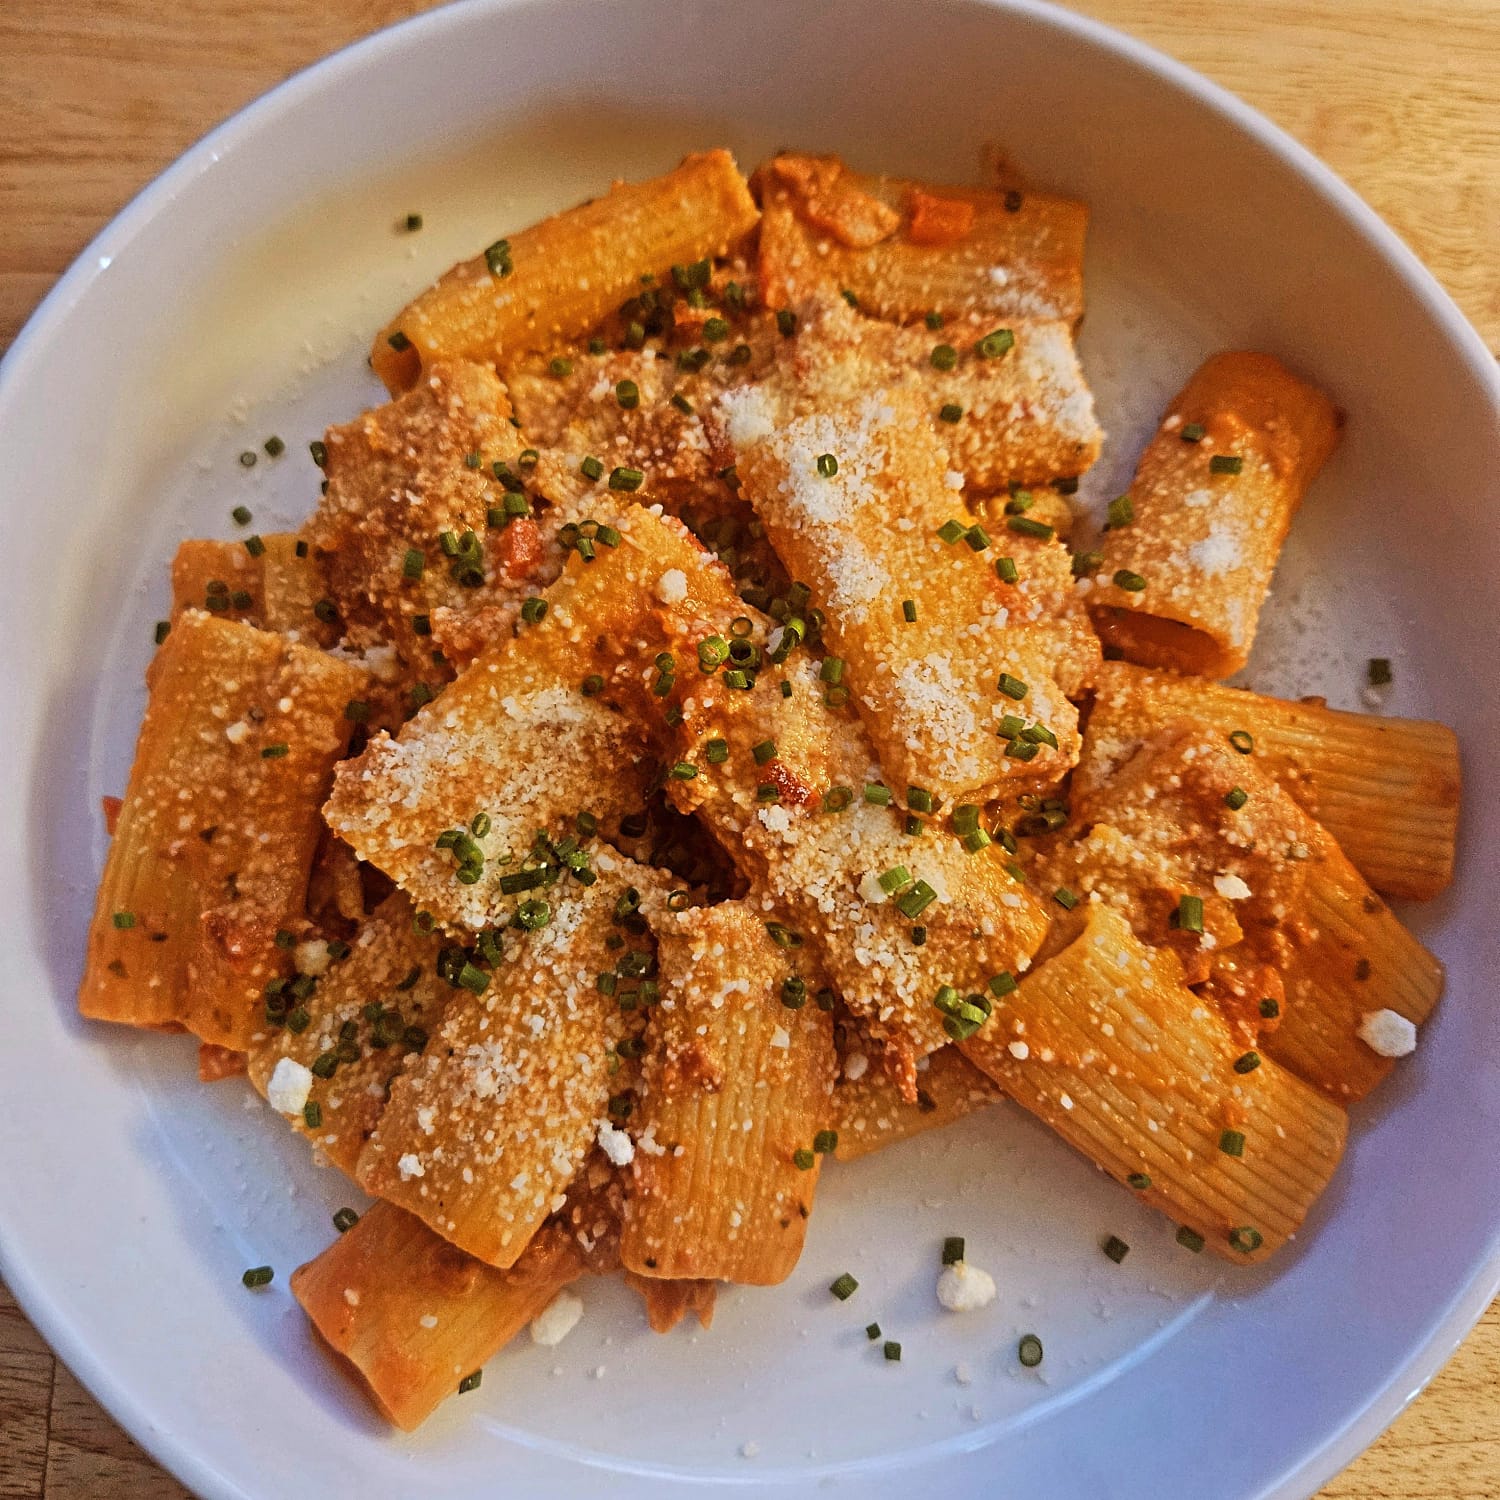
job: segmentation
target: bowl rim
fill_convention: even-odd
[[[451,0],[346,44],[293,74],[232,113],[139,190],[91,240],[34,309],[0,362],[0,432],[12,393],[86,291],[154,217],[276,117],[378,58],[437,40],[475,14],[548,4],[550,0]],[[1224,120],[1282,162],[1393,269],[1466,373],[1500,406],[1500,369],[1480,335],[1415,252],[1330,166],[1254,107],[1177,59],[1112,26],[1045,0],[970,0],[977,6],[1030,20],[1120,58]],[[1250,1500],[1303,1500],[1357,1457],[1413,1401],[1458,1348],[1500,1290],[1500,1225],[1498,1221],[1487,1254],[1464,1285],[1457,1288],[1424,1342],[1389,1373],[1376,1392],[1317,1448],[1300,1456]],[[48,1295],[45,1271],[29,1264],[0,1217],[0,1273],[22,1311],[96,1400],[153,1459],[207,1500],[256,1500],[189,1445],[155,1424],[146,1404],[86,1342]]]

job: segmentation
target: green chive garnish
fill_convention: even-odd
[[[1236,1059],[1233,1065],[1235,1072],[1239,1074],[1247,1074],[1256,1070],[1261,1064],[1261,1059],[1258,1053],[1252,1050],[1247,1052]]]
[[[1035,1334],[1027,1334],[1020,1339],[1018,1345],[1018,1360],[1024,1368],[1035,1368],[1042,1363],[1044,1352],[1041,1340]]]
[[[271,1283],[274,1277],[274,1269],[268,1265],[247,1269],[242,1275],[242,1282],[245,1287],[253,1289],[263,1287]]]
[[[1144,590],[1147,586],[1147,580],[1142,576],[1130,570],[1120,569],[1113,574],[1112,582],[1118,587],[1127,592],[1138,592]]]
[[[253,535],[245,539],[244,544],[247,553],[254,558],[262,557],[266,549],[263,541],[259,535]]]
[[[1253,752],[1254,744],[1253,737],[1247,732],[1242,730],[1237,730],[1230,733],[1228,737],[1229,744],[1239,753],[1247,755]]]
[[[627,379],[622,379],[615,385],[615,393],[617,401],[620,407],[627,410],[638,407],[640,398],[639,388],[635,382]]]
[[[1246,1137],[1242,1132],[1231,1129],[1226,1129],[1221,1132],[1219,1143],[1219,1148],[1222,1153],[1236,1157],[1243,1157]]]
[[[614,468],[610,474],[608,484],[610,489],[619,491],[632,492],[639,490],[644,480],[644,474],[641,470],[622,466]]]
[[[573,370],[572,360],[559,356],[551,359],[548,367],[551,374],[560,378],[570,375]]]
[[[994,331],[976,344],[976,351],[981,358],[989,359],[1001,357],[1014,347],[1015,338],[1011,329],[1003,328]]]
[[[1067,910],[1073,910],[1079,902],[1079,897],[1067,887],[1060,887],[1052,893],[1054,901]]]
[[[946,1266],[961,1262],[965,1259],[965,1239],[961,1236],[947,1236],[943,1242],[941,1257],[941,1263]]]
[[[793,1154],[793,1164],[800,1170],[809,1170],[814,1166],[816,1158],[813,1151],[806,1148],[798,1148]]]
[[[827,1129],[816,1132],[813,1143],[813,1150],[819,1154],[831,1154],[836,1150],[838,1142],[838,1134],[836,1130]]]
[[[1109,529],[1117,530],[1131,523],[1134,518],[1133,504],[1129,494],[1123,494],[1110,502],[1107,515]]]
[[[1244,807],[1249,799],[1248,794],[1243,788],[1233,787],[1224,799],[1226,805],[1232,810],[1237,811]]]
[[[850,1273],[846,1272],[839,1275],[830,1285],[829,1289],[833,1296],[842,1301],[848,1299],[858,1287],[858,1282]]]
[[[1215,474],[1238,475],[1242,472],[1243,460],[1240,456],[1214,454],[1210,459],[1210,472]]]
[[[832,477],[838,473],[838,461],[835,455],[831,453],[825,453],[818,456],[816,460],[816,469],[818,474],[823,477]]]
[[[476,1370],[461,1380],[457,1388],[459,1394],[468,1393],[479,1388],[482,1381],[482,1370]]]
[[[873,1342],[881,1337],[881,1329],[878,1322],[873,1322],[866,1326],[865,1330],[867,1339]]]
[[[791,337],[797,330],[797,318],[795,313],[787,309],[781,309],[776,314],[777,328],[783,337]]]
[[[875,805],[888,806],[891,801],[891,794],[888,788],[879,784],[865,784],[863,791],[863,800],[867,803]]]
[[[953,545],[967,534],[967,528],[959,522],[950,518],[937,532],[938,537],[946,544]]]
[[[902,1347],[899,1342],[887,1340],[883,1346],[884,1357],[887,1361],[900,1362]]]
[[[1190,443],[1200,443],[1206,435],[1206,428],[1200,423],[1187,423],[1181,429],[1179,436],[1182,441]]]
[[[1280,1015],[1280,1003],[1274,998],[1268,998],[1260,999],[1259,1006],[1259,1011],[1262,1017],[1268,1019],[1274,1019]]]
[[[1367,673],[1369,686],[1374,687],[1379,687],[1391,684],[1393,677],[1390,659],[1373,658],[1368,661]]]
[[[263,747],[260,753],[262,759],[274,759],[286,757],[289,753],[289,745],[285,743],[278,743]]]
[[[1186,1226],[1182,1226],[1178,1230],[1175,1238],[1178,1244],[1194,1253],[1200,1253],[1206,1244],[1202,1235]]]
[[[940,420],[949,424],[956,424],[961,420],[964,414],[964,408],[956,403],[945,403],[939,410],[938,415]]]
[[[1051,540],[1055,534],[1054,528],[1025,516],[1009,516],[1006,523],[1009,530],[1013,532],[1042,540]]]
[[[1011,971],[1003,971],[989,979],[988,986],[991,993],[997,998],[1001,998],[1015,991],[1019,985]]]
[[[1151,1187],[1151,1177],[1147,1174],[1138,1172],[1129,1174],[1127,1181],[1128,1186],[1138,1191],[1143,1191]]]
[[[1239,1226],[1229,1232],[1228,1239],[1231,1246],[1242,1253],[1250,1254],[1263,1244],[1263,1236],[1258,1230],[1250,1226]]]
[[[933,367],[942,371],[950,371],[956,366],[958,358],[956,349],[951,345],[944,343],[940,343],[933,348],[930,355],[930,362]]]
[[[918,617],[916,601],[908,599],[903,601],[902,606],[903,619],[907,623],[915,623]]]
[[[1117,1264],[1121,1264],[1129,1252],[1130,1245],[1111,1233],[1103,1242],[1101,1247],[1105,1255]]]
[[[1199,934],[1203,934],[1203,901],[1201,897],[1190,895],[1183,895],[1179,901],[1175,916],[1175,923],[1179,930]]]
[[[1028,686],[1024,681],[1007,673],[1001,673],[997,684],[998,690],[1006,696],[1017,701],[1024,699],[1029,691]]]

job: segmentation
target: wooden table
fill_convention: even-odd
[[[1255,104],[1331,163],[1415,247],[1494,349],[1500,343],[1500,0],[1075,0],[1075,6],[1132,32],[1194,66]],[[290,73],[368,31],[428,7],[423,0],[37,0],[5,0],[0,11],[0,349],[9,343],[36,303],[98,228],[139,188],[213,125]],[[187,1494],[140,1453],[56,1360],[0,1286],[0,1500],[172,1500]],[[1500,1495],[1500,1309],[1498,1302],[1434,1383],[1385,1436],[1322,1493],[1322,1500],[1480,1500]]]

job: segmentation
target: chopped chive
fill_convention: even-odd
[[[1014,584],[1018,582],[1019,574],[1017,566],[1013,558],[1006,556],[997,559],[995,565],[996,574],[1002,581],[1008,584]]]
[[[802,934],[778,922],[769,921],[764,924],[768,935],[777,946],[785,950],[800,948],[804,940]]]
[[[1079,902],[1079,897],[1067,887],[1059,887],[1054,891],[1053,896],[1054,901],[1066,910],[1073,910]]]
[[[113,913],[113,927],[118,930],[128,930],[135,927],[137,919],[133,912],[121,910]]]
[[[1103,553],[1096,551],[1088,551],[1074,555],[1071,562],[1071,573],[1075,578],[1089,576],[1097,572],[1103,563]]]
[[[332,1221],[334,1227],[341,1234],[346,1233],[358,1223],[360,1215],[350,1207],[342,1207],[333,1214]]]
[[[1194,1253],[1198,1253],[1202,1251],[1205,1245],[1204,1237],[1200,1234],[1187,1226],[1181,1226],[1178,1230],[1175,1237],[1178,1244]]]
[[[878,883],[882,891],[888,895],[894,894],[912,882],[912,877],[905,865],[896,865],[882,873],[878,878]]]
[[[1130,570],[1120,569],[1113,574],[1112,581],[1116,586],[1127,592],[1138,592],[1144,590],[1147,586],[1147,580],[1142,576]]]
[[[553,376],[561,378],[570,375],[573,370],[572,360],[559,356],[551,359],[548,366],[550,372]]]
[[[935,331],[943,326],[944,322],[943,314],[935,310],[930,310],[924,316],[925,325],[931,330]]]
[[[257,454],[252,450],[245,450],[240,453],[239,458],[239,462],[242,467],[249,468],[254,467],[257,461]]]
[[[1130,1174],[1127,1178],[1127,1185],[1138,1191],[1143,1191],[1149,1189],[1151,1185],[1151,1178],[1148,1174],[1136,1172]]]
[[[1246,1138],[1241,1131],[1230,1129],[1226,1129],[1221,1132],[1219,1143],[1219,1148],[1222,1153],[1239,1158],[1243,1157]]]
[[[863,790],[863,800],[867,803],[875,805],[888,806],[891,801],[891,794],[888,788],[879,784],[867,784]]]
[[[539,623],[545,616],[548,610],[548,601],[538,596],[529,596],[521,602],[520,615],[523,621],[530,624]]]
[[[1250,1226],[1239,1226],[1229,1232],[1228,1239],[1231,1247],[1245,1254],[1252,1253],[1263,1244],[1263,1236],[1258,1230]]]
[[[997,684],[998,690],[1006,696],[1017,701],[1024,699],[1029,691],[1028,686],[1024,681],[1008,673],[1001,673]]]
[[[1179,436],[1182,441],[1195,444],[1201,442],[1206,435],[1206,429],[1201,423],[1187,423],[1181,428]]]
[[[320,1129],[322,1124],[322,1112],[321,1105],[316,1101],[310,1100],[304,1105],[303,1112],[304,1125],[309,1129]]]
[[[580,689],[583,696],[588,697],[598,696],[604,689],[604,678],[598,674],[590,674],[583,679]]]
[[[262,748],[260,753],[262,759],[274,759],[286,757],[289,753],[289,745],[285,743],[276,743]]]
[[[868,1340],[873,1342],[881,1337],[881,1329],[878,1322],[872,1322],[866,1326],[865,1332]]]
[[[1249,799],[1248,793],[1242,788],[1236,786],[1227,793],[1224,799],[1226,805],[1232,810],[1238,811],[1245,806]]]
[[[1001,998],[1015,991],[1019,985],[1011,971],[1003,971],[989,979],[988,987],[992,995],[996,998]]]
[[[285,451],[286,444],[278,435],[273,435],[264,441],[263,446],[264,450],[269,457],[275,458],[281,456]]]
[[[908,808],[921,813],[933,813],[935,805],[933,795],[929,790],[918,786],[908,786],[906,800]]]
[[[1210,459],[1209,469],[1212,474],[1238,475],[1242,472],[1243,460],[1240,456],[1214,454]]]
[[[1229,744],[1239,753],[1247,755],[1253,752],[1254,744],[1253,737],[1247,732],[1243,730],[1237,730],[1230,733],[1228,737]]]
[[[965,1239],[961,1236],[949,1236],[944,1238],[941,1255],[941,1263],[945,1266],[952,1265],[963,1261],[965,1257]]]
[[[963,538],[972,551],[979,552],[987,549],[991,544],[989,536],[980,524],[976,523],[969,527]]]
[[[1262,1017],[1268,1019],[1274,1019],[1280,1015],[1280,1003],[1274,998],[1267,997],[1260,1000],[1259,1005],[1259,1011]]]
[[[823,477],[832,477],[838,473],[838,461],[835,455],[831,453],[823,453],[816,458],[816,472]]]
[[[690,401],[680,393],[675,393],[670,399],[670,404],[684,415],[693,416],[695,411]]]
[[[1175,924],[1179,930],[1202,935],[1204,930],[1203,923],[1204,912],[1202,898],[1194,895],[1183,895],[1179,901],[1175,915]]]
[[[635,382],[627,379],[623,379],[616,383],[615,390],[616,398],[620,408],[629,410],[638,407],[640,399],[639,388]]]
[[[260,1266],[245,1270],[242,1275],[242,1284],[248,1288],[259,1288],[270,1284],[274,1277],[274,1269],[269,1266]]]
[[[813,1144],[814,1151],[819,1154],[831,1154],[836,1150],[838,1143],[838,1132],[831,1129],[825,1129],[817,1132],[814,1137]]]
[[[902,1346],[898,1341],[886,1340],[883,1345],[883,1352],[885,1360],[893,1362],[899,1362],[901,1358]]]
[[[910,890],[906,891],[896,902],[897,909],[907,918],[914,921],[937,897],[936,891],[924,880],[918,879]]]
[[[1055,534],[1054,528],[1025,516],[1009,516],[1007,520],[1007,528],[1013,532],[1042,540],[1051,540]]]
[[[858,299],[855,293],[849,288],[844,288],[840,291],[843,299],[851,308],[858,309],[859,305]]]
[[[501,278],[509,276],[514,270],[510,243],[505,239],[500,239],[488,246],[484,252],[487,268],[494,277]]]
[[[1002,328],[994,331],[979,342],[975,347],[979,357],[987,359],[998,358],[1010,351],[1015,346],[1015,336],[1010,328]]]
[[[1119,496],[1109,503],[1107,514],[1108,529],[1117,530],[1131,523],[1134,519],[1133,503],[1128,493]]]
[[[776,744],[774,740],[769,739],[758,743],[752,747],[752,755],[757,765],[765,764],[776,756]]]
[[[320,440],[313,440],[309,445],[309,449],[312,460],[318,468],[326,468],[328,455],[326,443]]]
[[[1379,687],[1391,684],[1393,677],[1390,659],[1381,658],[1373,658],[1368,660],[1367,674],[1368,682],[1371,687]]]
[[[484,994],[490,982],[488,974],[471,963],[465,962],[457,975],[457,985],[476,995]],[[543,905],[547,903],[523,903],[523,906],[536,905]]]
[[[814,1152],[806,1148],[799,1148],[793,1152],[793,1163],[799,1170],[808,1171],[814,1166],[816,1159]]]
[[[253,558],[260,558],[265,552],[265,544],[259,535],[252,535],[244,540],[244,545],[247,552]]]
[[[933,367],[942,371],[951,371],[957,365],[958,357],[956,349],[950,344],[940,343],[931,350],[930,357],[930,362]]]
[[[964,408],[959,404],[950,402],[941,406],[938,413],[939,419],[947,424],[956,424],[961,420],[964,414]]]
[[[840,658],[831,656],[825,658],[821,665],[819,675],[821,680],[832,685],[837,685],[841,683],[845,662]]]
[[[233,508],[230,515],[237,525],[248,525],[253,518],[252,513],[247,507],[241,505]]]
[[[711,317],[706,319],[702,327],[702,337],[705,342],[717,342],[727,337],[730,330],[730,325],[726,320],[720,317]]]
[[[961,836],[975,831],[979,825],[980,807],[976,804],[960,804],[953,809],[952,822],[953,831]]]
[[[797,331],[797,317],[795,313],[788,309],[777,310],[776,317],[777,328],[783,337],[791,337]]]
[[[1235,1072],[1239,1074],[1247,1074],[1256,1070],[1261,1065],[1261,1059],[1258,1053],[1252,1050],[1247,1052],[1236,1059],[1233,1065]]]
[[[159,646],[164,643],[170,632],[170,621],[163,620],[156,623],[154,630],[154,643]]]
[[[728,742],[722,739],[711,739],[705,743],[705,757],[709,764],[721,764],[727,761],[729,752]]]
[[[916,601],[907,599],[902,602],[903,619],[907,623],[915,623],[918,617]]]
[[[585,457],[580,464],[580,470],[584,476],[592,481],[597,481],[604,473],[603,463],[597,458],[591,455]]]
[[[961,523],[956,520],[950,519],[941,526],[936,533],[940,540],[949,545],[953,545],[967,534],[967,528]]]
[[[468,1393],[480,1387],[482,1380],[482,1370],[475,1370],[460,1381],[456,1391],[460,1394]]]
[[[610,489],[619,491],[632,492],[639,490],[644,480],[644,474],[642,470],[620,466],[611,471],[608,483]]]
[[[1035,1368],[1043,1362],[1044,1352],[1041,1340],[1035,1334],[1026,1334],[1020,1339],[1018,1345],[1018,1361],[1024,1368]]]
[[[1118,1237],[1112,1234],[1103,1241],[1101,1248],[1104,1254],[1116,1264],[1121,1264],[1129,1252],[1129,1245]]]

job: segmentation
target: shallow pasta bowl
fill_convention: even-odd
[[[1500,1283],[1500,1165],[1486,1130],[1500,1108],[1500,1021],[1482,980],[1500,964],[1493,899],[1500,830],[1500,710],[1488,686],[1500,620],[1492,507],[1500,459],[1496,380],[1487,352],[1422,268],[1346,187],[1258,116],[1178,66],[1096,25],[1039,5],[768,0],[754,8],[678,0],[475,0],[386,32],[296,78],[197,146],[104,232],[53,292],[0,369],[0,443],[10,487],[0,526],[11,574],[0,612],[13,647],[0,828],[12,856],[3,879],[9,1025],[0,1063],[0,1271],[60,1354],[147,1448],[205,1496],[575,1494],[655,1495],[737,1484],[802,1493],[1306,1496],[1375,1435],[1451,1351]],[[71,1004],[103,841],[97,798],[123,787],[170,552],[181,536],[229,533],[229,508],[247,504],[264,530],[297,523],[317,496],[304,442],[379,397],[362,355],[389,312],[451,262],[546,211],[715,143],[750,161],[780,143],[842,151],[861,165],[963,180],[986,142],[1093,208],[1084,361],[1111,436],[1098,491],[1119,487],[1167,397],[1206,352],[1228,346],[1265,347],[1320,381],[1350,414],[1346,443],[1297,522],[1248,675],[1258,687],[1355,706],[1365,658],[1391,657],[1398,680],[1389,710],[1453,723],[1464,746],[1467,812],[1455,888],[1411,920],[1450,967],[1449,992],[1412,1060],[1357,1115],[1347,1162],[1296,1246],[1254,1273],[1220,1272],[1182,1253],[1170,1231],[1019,1115],[1003,1109],[827,1176],[800,1271],[780,1290],[726,1295],[712,1334],[653,1340],[619,1288],[590,1287],[585,1322],[559,1350],[515,1347],[415,1437],[389,1436],[315,1347],[285,1289],[286,1274],[330,1239],[329,1211],[352,1198],[235,1083],[198,1086],[183,1039],[111,1032],[76,1021]],[[986,1314],[955,1319],[931,1295],[937,1243],[960,1232],[1002,1289]],[[899,1366],[873,1354],[862,1329],[872,1317],[903,1340]],[[860,1279],[860,1307],[832,1303],[827,1281],[846,1268]],[[1024,1331],[1045,1339],[1045,1364],[1022,1371],[1014,1351]],[[268,1262],[279,1274],[266,1293],[243,1290],[239,1271]],[[1098,1255],[1106,1231],[1133,1245],[1122,1267]],[[274,432],[288,455],[239,464]],[[425,216],[419,236],[395,230],[410,210]]]

